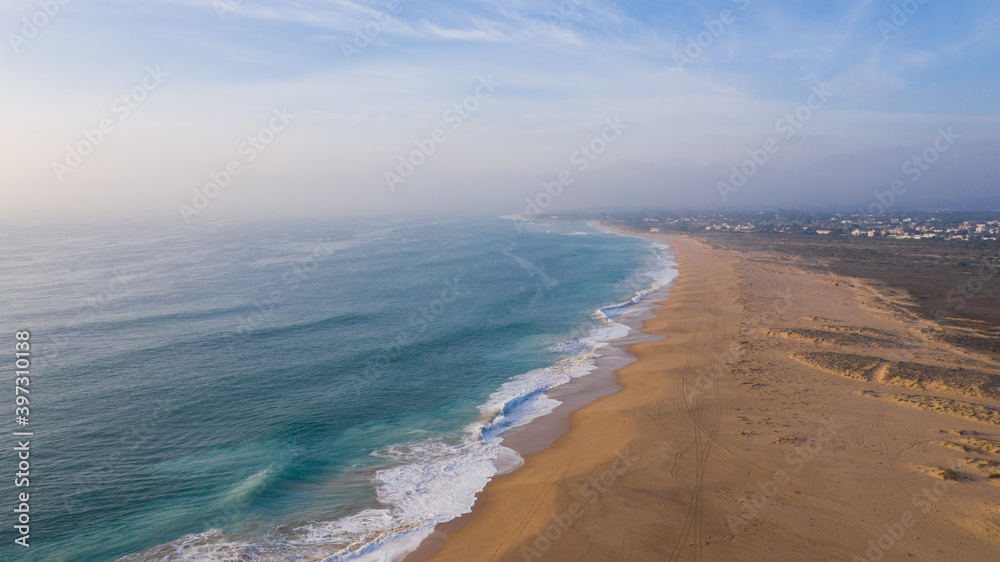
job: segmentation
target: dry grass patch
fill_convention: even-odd
[[[972,452],[975,450],[969,446],[965,444],[952,442],[953,441],[943,441],[940,443],[943,447],[966,453]]]
[[[942,467],[918,466],[917,469],[924,474],[945,481],[959,481],[962,476],[959,472],[951,468]]]
[[[908,362],[888,363],[879,381],[885,384],[907,388],[991,400],[1000,400],[1000,376],[980,371],[942,367]]]
[[[829,352],[793,353],[792,358],[822,370],[857,380],[867,381],[872,380],[887,385],[917,390],[974,398],[1000,401],[1000,376],[981,371],[959,368],[953,368],[909,362],[891,362],[877,357]]]
[[[883,397],[887,399],[908,406],[950,415],[961,418],[979,422],[1000,425],[1000,410],[991,407],[945,398],[929,396],[890,394]]]
[[[978,437],[970,437],[966,439],[968,445],[982,452],[1000,456],[1000,440]]]
[[[854,331],[831,331],[804,329],[773,329],[768,331],[769,335],[780,337],[791,340],[827,345],[850,346],[857,346],[873,348],[898,348],[906,346],[893,339],[882,337],[877,337]]]
[[[880,338],[885,338],[892,339],[898,337],[895,333],[888,331],[868,327],[860,326],[832,325],[825,325],[821,327],[828,331],[855,333]]]
[[[996,471],[997,467],[1000,467],[1000,461],[994,459],[972,458],[968,458],[964,461],[971,467],[984,474],[984,476]]]
[[[856,380],[869,381],[877,369],[885,364],[885,360],[875,357],[827,352],[817,352],[813,353],[798,353],[790,355],[794,359],[822,370]]]

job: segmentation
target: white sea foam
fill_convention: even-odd
[[[585,336],[564,342],[551,349],[565,356],[552,365],[515,376],[503,385],[480,407],[481,421],[468,426],[460,443],[426,440],[397,445],[375,453],[393,467],[376,472],[377,498],[384,508],[370,509],[333,521],[309,523],[272,540],[250,544],[230,539],[218,531],[189,536],[127,560],[311,560],[319,558],[331,562],[387,562],[401,560],[433,532],[434,527],[471,511],[476,496],[498,472],[498,465],[509,471],[522,462],[516,452],[502,446],[502,433],[511,428],[528,423],[551,412],[560,402],[547,396],[545,392],[593,372],[602,347],[629,334],[631,328],[614,320],[655,291],[669,284],[677,276],[676,265],[666,254],[667,246],[656,243],[656,262],[644,275],[649,278],[649,285],[624,302],[595,311],[594,316],[602,322]]]
[[[469,512],[477,495],[495,475],[498,458],[517,454],[501,446],[503,432],[513,427],[526,424],[551,412],[560,403],[544,393],[594,371],[602,347],[629,334],[629,327],[612,319],[673,280],[677,277],[676,264],[668,257],[666,245],[655,243],[656,261],[644,275],[649,278],[649,286],[635,293],[631,300],[594,312],[604,325],[593,328],[586,336],[564,342],[554,347],[554,351],[570,354],[551,365],[516,376],[504,384],[480,407],[482,421],[468,426],[465,442],[457,446],[430,443],[405,445],[394,451],[401,459],[417,461],[378,472],[379,500],[393,507],[389,510],[401,519],[395,529],[398,537],[372,544],[356,552],[353,559],[348,553],[336,560],[368,560],[367,554],[409,552],[402,548],[402,542],[416,546],[412,538],[418,534],[426,536],[436,524]],[[394,530],[382,527],[391,536]],[[425,455],[425,460],[416,460]]]

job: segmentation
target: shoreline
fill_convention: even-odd
[[[478,496],[472,513],[436,530],[434,539],[405,560],[732,560],[769,560],[991,559],[1000,554],[1000,486],[986,467],[1000,467],[1000,425],[921,405],[959,403],[1000,408],[1000,402],[968,397],[970,389],[921,386],[921,382],[827,370],[795,358],[813,355],[866,354],[886,363],[921,361],[929,369],[961,364],[1000,378],[1000,364],[933,339],[930,324],[904,313],[905,296],[894,299],[861,280],[802,270],[781,255],[764,252],[738,253],[714,248],[684,235],[624,233],[670,244],[680,272],[667,299],[658,300],[640,330],[658,338],[628,346],[636,360],[618,369],[614,375],[621,388],[569,413],[570,427],[548,447],[525,455],[522,468],[494,478]],[[917,398],[907,403],[893,398],[898,391]],[[878,334],[879,341],[844,334]]]
[[[603,365],[592,374],[552,391],[554,397],[565,402],[550,415],[538,420],[541,431],[549,434],[544,446],[524,447],[517,432],[505,437],[504,445],[515,449],[524,459],[524,464],[515,471],[496,476],[478,496],[472,512],[442,525],[415,551],[402,560],[406,562],[419,562],[430,560],[468,559],[463,546],[458,542],[479,535],[481,526],[493,527],[494,509],[510,509],[499,496],[507,495],[509,488],[522,486],[519,480],[535,481],[537,468],[552,462],[550,456],[558,458],[564,455],[563,440],[578,440],[589,428],[581,428],[580,418],[588,419],[592,409],[602,410],[602,403],[618,396],[627,388],[621,374],[641,361],[642,353],[635,353],[644,345],[662,342],[666,336],[650,326],[660,326],[671,313],[663,308],[676,308],[684,302],[685,270],[676,245],[680,238],[651,238],[601,225],[602,229],[613,230],[617,234],[668,244],[679,274],[669,285],[648,296],[649,303],[628,337],[614,343],[610,346],[626,359],[619,359],[616,365]],[[612,475],[630,463],[626,447],[611,450],[606,448],[585,464],[592,467],[610,466]],[[601,485],[588,489],[588,494],[604,494]],[[568,510],[573,503],[564,501],[551,504],[562,506],[563,511]],[[603,391],[595,392],[587,387],[603,387]],[[558,514],[559,508],[549,508],[553,516]],[[625,432],[617,436],[624,443]],[[459,552],[453,556],[451,551],[457,548]],[[531,428],[531,424],[521,429]]]
[[[547,396],[561,402],[551,412],[526,424],[511,428],[503,433],[503,446],[516,452],[522,461],[519,465],[497,473],[487,486],[497,479],[516,472],[523,468],[528,457],[547,449],[572,429],[572,417],[578,410],[603,398],[617,393],[623,388],[616,377],[619,370],[635,362],[637,358],[631,351],[631,347],[639,343],[657,340],[661,337],[641,331],[644,323],[655,316],[655,309],[673,293],[676,278],[649,293],[629,311],[613,320],[629,327],[629,335],[606,343],[595,362],[595,369],[590,373],[544,392]],[[430,559],[438,553],[450,536],[472,522],[482,510],[481,491],[470,512],[436,526],[433,532],[421,541],[419,546],[398,560],[402,562],[422,562]],[[620,235],[650,240],[637,234],[610,227],[591,221],[587,224],[595,229]],[[672,247],[663,255],[676,262]]]

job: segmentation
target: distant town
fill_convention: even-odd
[[[930,239],[977,242],[996,242],[1000,236],[1000,211],[933,211],[915,212],[903,215],[877,217],[869,215],[832,213],[828,214],[787,211],[769,212],[724,212],[668,211],[624,214],[602,213],[600,218],[608,223],[644,231],[657,232],[681,231],[686,232],[739,232],[794,235],[845,236],[915,240]]]

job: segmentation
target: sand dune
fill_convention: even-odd
[[[936,396],[895,394],[890,394],[882,396],[886,399],[902,404],[936,412],[948,414],[956,417],[979,422],[1000,425],[1000,409],[988,406]]]
[[[881,336],[877,337],[864,333],[865,331],[872,332],[876,331],[863,328],[852,327],[852,330],[834,330],[836,331],[809,329],[774,329],[767,331],[770,335],[817,344],[845,346],[858,346],[870,348],[894,348],[905,347],[905,345],[889,337]]]
[[[828,372],[857,380],[868,381],[873,378],[878,370],[886,364],[884,360],[874,357],[840,353],[824,352],[804,352],[792,354],[791,357],[806,364]]]

